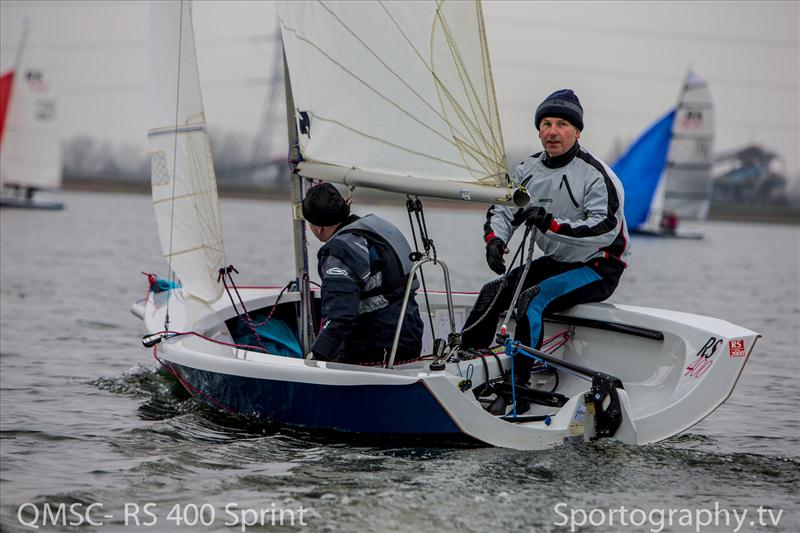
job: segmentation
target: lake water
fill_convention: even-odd
[[[82,531],[242,531],[255,512],[266,524],[246,531],[566,531],[584,521],[583,531],[800,531],[800,228],[790,225],[706,222],[704,241],[634,239],[631,265],[611,301],[681,310],[725,319],[763,334],[733,394],[721,408],[684,434],[655,445],[632,447],[606,441],[533,453],[491,448],[402,447],[357,439],[345,439],[277,427],[260,427],[230,419],[185,397],[157,372],[150,351],[141,347],[141,322],[128,312],[131,303],[145,295],[146,280],[141,271],[165,274],[149,197],[106,193],[63,193],[66,209],[60,212],[1,211],[0,220],[0,531],[27,531],[65,516]],[[293,261],[288,204],[223,198],[221,205],[228,259],[241,272],[240,283],[283,284],[290,278]],[[475,290],[492,275],[483,261],[481,210],[432,208],[425,215],[440,256],[449,263],[455,290]],[[384,207],[374,211],[408,229],[405,210]],[[73,514],[53,517],[61,503],[72,504]]]

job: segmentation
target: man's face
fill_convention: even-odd
[[[541,121],[539,127],[539,138],[543,147],[550,157],[555,157],[563,154],[572,148],[576,142],[580,137],[580,131],[566,119],[555,117],[544,117]]]

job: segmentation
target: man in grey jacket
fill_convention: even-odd
[[[489,208],[484,229],[487,263],[495,273],[504,274],[506,270],[504,255],[508,253],[507,244],[518,227],[524,223],[532,229],[538,246],[545,254],[532,262],[518,302],[515,339],[539,349],[542,343],[542,314],[564,310],[579,303],[602,301],[612,294],[626,265],[625,259],[629,252],[629,239],[623,212],[624,193],[619,179],[604,162],[578,144],[583,126],[583,108],[573,91],[565,89],[552,93],[536,108],[535,123],[544,151],[528,157],[516,168],[511,178],[530,192],[531,200],[527,207],[521,208],[494,205]],[[508,307],[523,268],[519,267],[484,286],[461,335],[465,346],[480,348],[489,346],[494,338],[500,313]],[[515,378],[518,384],[527,384],[533,360],[521,356],[516,361]]]

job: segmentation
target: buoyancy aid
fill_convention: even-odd
[[[352,233],[358,235],[362,235],[372,241],[382,242],[389,247],[398,261],[393,261],[386,257],[384,261],[384,268],[378,272],[371,272],[364,291],[361,296],[360,314],[380,309],[391,303],[402,300],[409,275],[413,266],[410,256],[412,250],[407,240],[400,230],[394,225],[380,217],[371,214],[362,217],[346,225],[337,232],[336,236]],[[416,290],[419,285],[416,278],[412,285],[412,290]]]

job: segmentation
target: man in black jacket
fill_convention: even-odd
[[[403,296],[412,264],[409,258],[410,246],[400,230],[390,223],[374,215],[360,217],[350,214],[350,206],[332,184],[324,183],[309,188],[302,205],[303,215],[315,236],[324,244],[318,252],[318,269],[321,281],[322,326],[311,348],[314,359],[358,364],[388,361],[401,309]],[[420,356],[423,326],[414,294],[416,281],[407,305],[395,360],[396,364]]]

